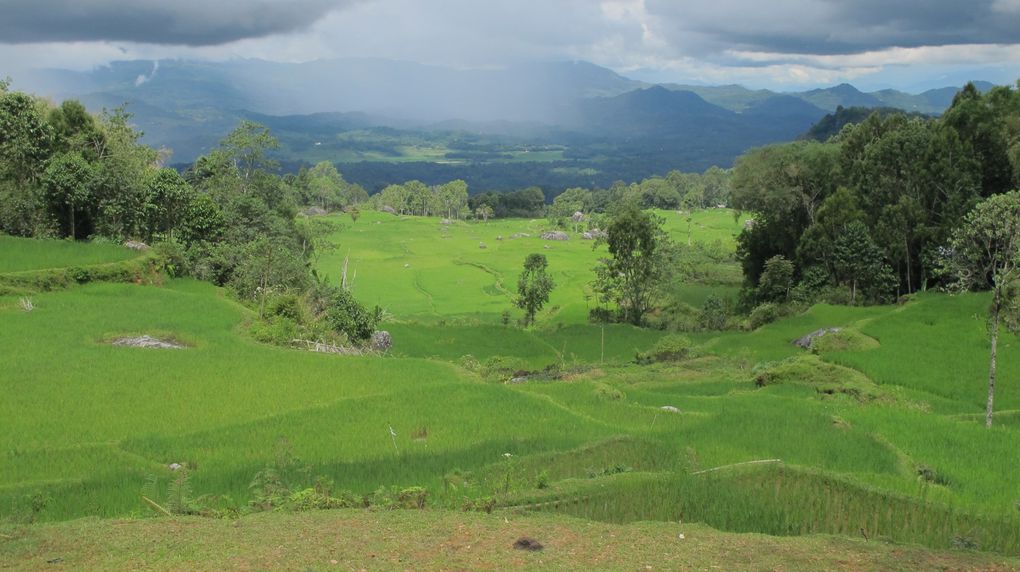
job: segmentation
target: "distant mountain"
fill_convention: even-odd
[[[327,160],[343,165],[345,172],[362,173],[366,187],[413,178],[461,176],[485,188],[511,188],[521,183],[554,185],[605,184],[617,179],[631,180],[671,169],[701,170],[713,165],[727,167],[749,147],[797,139],[826,115],[842,107],[866,115],[864,108],[892,107],[929,114],[940,114],[950,103],[958,88],[944,88],[915,95],[889,90],[865,94],[848,84],[796,93],[751,90],[737,85],[715,86],[649,85],[586,62],[525,64],[496,69],[457,69],[406,62],[371,59],[340,59],[299,63],[279,63],[252,59],[221,62],[167,60],[118,62],[86,72],[51,70],[16,79],[15,86],[57,99],[78,98],[94,111],[127,103],[148,144],[172,148],[174,163],[186,164],[210,150],[244,117],[266,124],[281,142],[279,157],[288,166]],[[825,125],[838,126],[850,116],[845,113]]]
[[[849,84],[842,84],[828,88],[782,94],[768,90],[751,90],[738,85],[716,86],[696,86],[673,84],[665,84],[668,88],[680,91],[693,91],[709,102],[734,111],[743,111],[780,94],[799,99],[828,112],[834,112],[837,107],[885,107],[917,112],[929,115],[939,115],[951,104],[954,96],[962,87],[948,87],[929,90],[919,94],[912,94],[890,89],[867,93],[861,91]],[[994,84],[979,81],[974,84],[982,92],[989,90]]]

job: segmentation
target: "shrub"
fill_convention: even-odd
[[[754,308],[749,317],[749,323],[752,330],[773,322],[777,320],[781,315],[781,309],[779,305],[772,303],[764,303]]]
[[[698,324],[701,329],[706,330],[722,330],[726,328],[728,315],[725,302],[719,296],[712,294],[707,297],[698,315]]]
[[[692,355],[693,351],[693,344],[689,337],[677,334],[669,334],[658,340],[651,350],[637,354],[636,362],[644,364],[665,361],[677,361],[686,359]]]
[[[364,342],[370,338],[381,316],[381,309],[377,307],[370,311],[360,304],[348,291],[341,288],[331,287],[328,296],[328,305],[325,310],[324,318],[329,327],[334,331],[346,335],[352,342]]]
[[[92,277],[89,269],[81,267],[72,267],[68,269],[68,276],[76,282],[82,284],[90,282]]]
[[[189,275],[187,256],[185,249],[181,244],[174,241],[165,241],[157,244],[152,249],[161,268],[170,278],[184,276]]]

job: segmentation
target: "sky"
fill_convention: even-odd
[[[86,69],[125,59],[209,59],[256,58],[279,61],[374,57],[466,68],[486,68],[524,62],[582,60],[605,66],[634,79],[663,83],[726,84],[791,91],[849,82],[865,90],[892,88],[915,92],[977,79],[1012,85],[1020,76],[1020,0],[317,0],[0,0],[0,76],[15,76],[27,67]]]

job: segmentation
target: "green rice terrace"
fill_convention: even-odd
[[[77,567],[327,567],[332,556],[292,535],[297,528],[343,530],[322,542],[361,541],[347,564],[371,568],[436,567],[690,567],[823,569],[832,567],[1014,569],[1020,552],[1020,343],[1010,334],[1000,338],[995,426],[984,428],[988,353],[985,316],[990,294],[919,293],[892,305],[853,306],[821,304],[756,328],[689,333],[691,344],[673,359],[653,359],[670,338],[662,330],[590,322],[592,269],[607,250],[569,231],[569,240],[543,240],[549,220],[505,219],[471,222],[366,211],[357,219],[331,215],[342,227],[314,263],[318,274],[338,284],[343,273],[356,300],[379,308],[394,345],[385,355],[334,355],[258,342],[248,329],[258,312],[237,302],[225,288],[160,272],[145,255],[113,245],[0,238],[0,558],[0,565],[40,569],[51,555]],[[744,221],[729,210],[708,208],[687,219],[673,211],[660,211],[672,240],[725,251],[698,279],[683,283],[678,298],[696,309],[711,295],[735,300],[743,277],[732,253]],[[556,287],[530,327],[521,327],[513,303],[521,261],[531,252],[544,253]],[[250,532],[253,546],[290,543],[291,556],[261,551],[153,552],[145,539],[173,533],[186,542],[236,543],[231,522]],[[543,553],[511,551],[510,544],[523,534],[547,544]],[[145,336],[167,341],[163,349],[116,345],[118,340]],[[803,349],[790,342],[822,328],[840,328]],[[450,548],[473,540],[484,549],[476,557]],[[618,547],[591,544],[611,536]]]

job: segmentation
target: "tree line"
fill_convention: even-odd
[[[825,142],[802,141],[753,149],[736,160],[731,180],[733,206],[752,215],[738,241],[738,252],[746,282],[744,306],[822,298],[852,302],[881,302],[946,283],[942,267],[953,234],[977,203],[1020,186],[1020,91],[1000,86],[983,95],[970,84],[957,95],[951,107],[939,119],[875,112],[859,123],[847,125]]]

